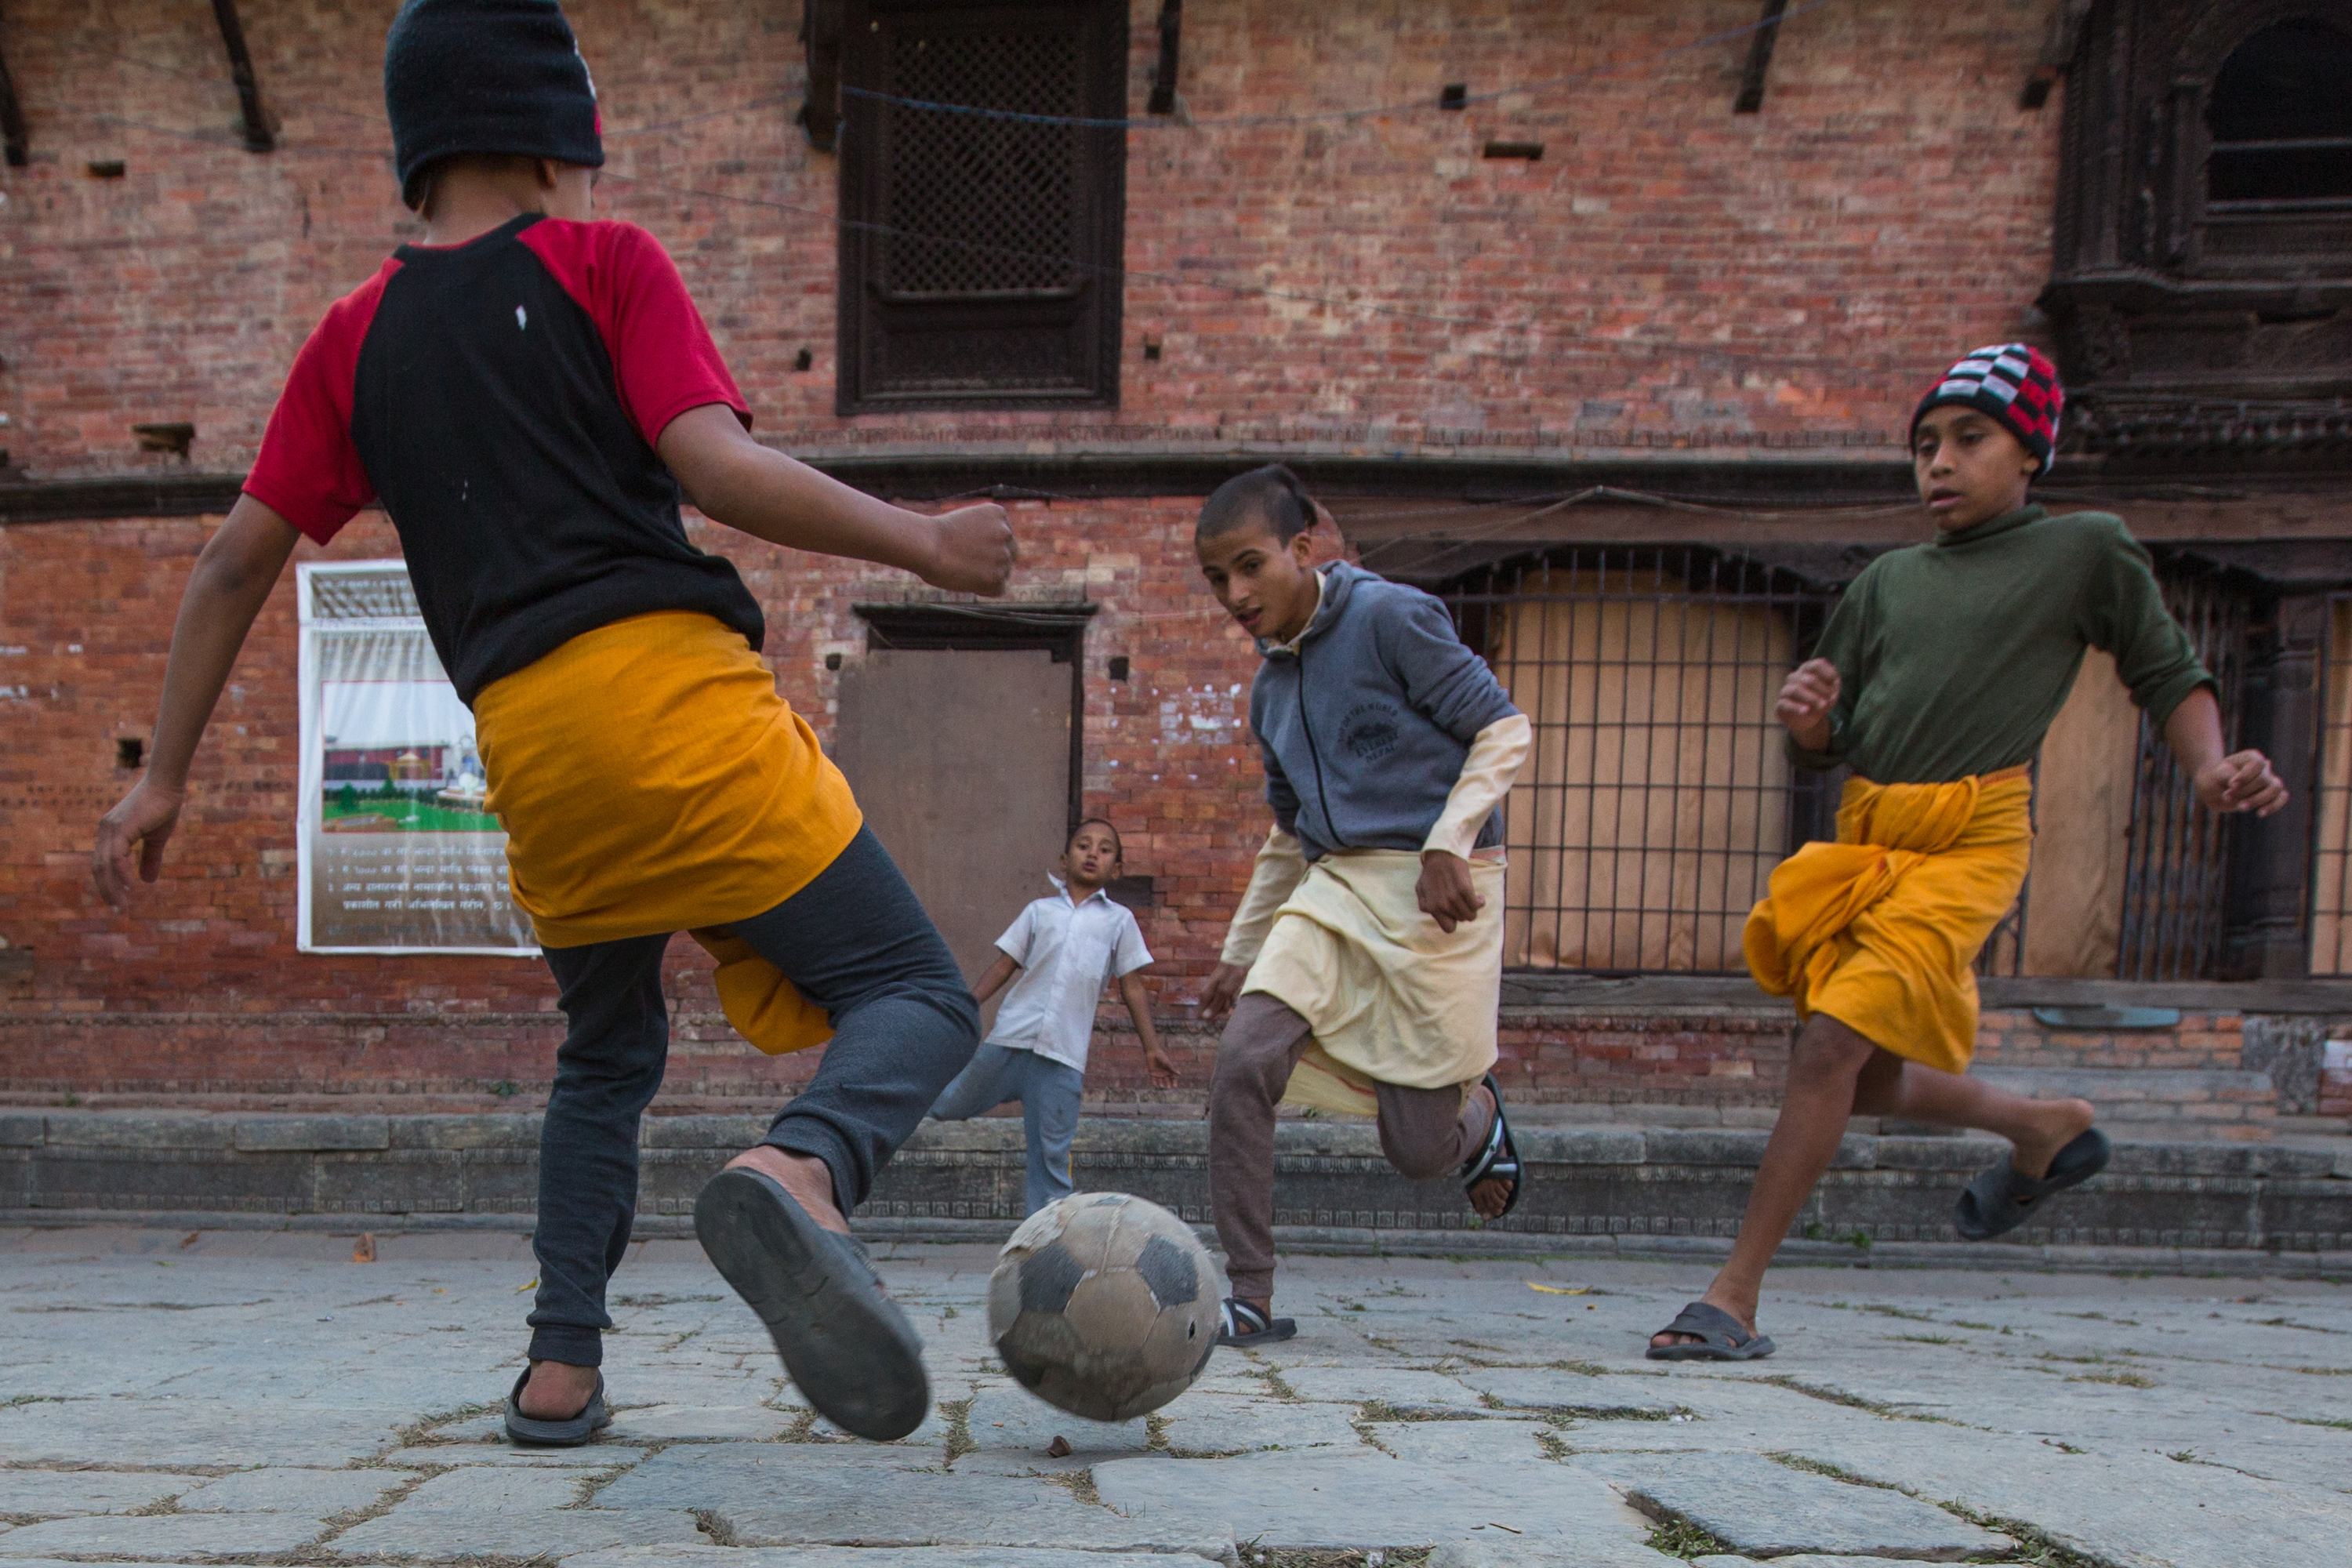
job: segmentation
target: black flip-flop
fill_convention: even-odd
[[[859,1437],[889,1442],[914,1431],[929,1414],[931,1400],[919,1338],[900,1310],[887,1297],[864,1247],[852,1238],[825,1229],[774,1179],[739,1166],[723,1171],[702,1187],[695,1210],[696,1237],[719,1270],[766,1324],[792,1381],[820,1415]]]
[[[1291,1340],[1297,1333],[1296,1321],[1289,1318],[1271,1318],[1250,1304],[1234,1298],[1225,1298],[1222,1304],[1218,1329],[1214,1342],[1219,1345],[1243,1347]]]
[[[1957,1202],[1955,1226],[1963,1239],[1986,1240],[2011,1231],[2031,1217],[2034,1205],[2042,1198],[2086,1181],[2106,1168],[2113,1148],[2105,1135],[2094,1127],[2071,1141],[2054,1156],[2044,1177],[2038,1179],[2022,1174],[2008,1159],[1982,1173],[1969,1184]]]
[[[528,1365],[517,1379],[507,1403],[504,1423],[509,1437],[519,1444],[552,1447],[575,1447],[588,1444],[595,1432],[612,1424],[612,1418],[604,1394],[604,1384],[600,1372],[596,1387],[583,1408],[572,1417],[562,1419],[544,1419],[527,1416],[520,1412],[520,1400],[530,1374]]]
[[[1647,1346],[1646,1358],[1662,1361],[1703,1361],[1740,1362],[1769,1357],[1778,1348],[1770,1338],[1751,1332],[1732,1315],[1705,1301],[1695,1301],[1686,1305],[1662,1331],[1694,1336],[1703,1342]]]
[[[1460,1170],[1465,1194],[1486,1180],[1502,1180],[1510,1183],[1510,1193],[1497,1219],[1509,1215],[1527,1186],[1526,1173],[1508,1126],[1498,1083],[1492,1071],[1484,1076],[1483,1084],[1494,1097],[1495,1115],[1483,1148]]]

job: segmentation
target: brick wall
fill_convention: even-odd
[[[1892,441],[1919,383],[1960,346],[2036,330],[2030,304],[2046,271],[2058,111],[2014,106],[2040,33],[2038,5],[1922,10],[1896,0],[1855,0],[1797,17],[1778,45],[1763,115],[1729,114],[1745,39],[1469,110],[1287,127],[1157,126],[1130,136],[1122,408],[1114,414],[835,418],[835,167],[790,121],[803,95],[796,6],[573,0],[609,131],[603,210],[646,225],[674,253],[770,438],[791,448],[932,447],[962,440],[1227,442],[1248,434],[1363,440],[1382,451],[1462,441],[1742,447]],[[126,784],[112,742],[148,733],[179,588],[214,520],[127,521],[0,529],[0,1082],[29,1094],[529,1102],[559,1033],[544,969],[509,959],[308,956],[294,952],[295,619],[290,580],[270,603],[225,699],[165,879],[126,919],[94,900],[85,867],[93,822]],[[10,0],[0,37],[31,125],[33,166],[0,174],[0,444],[37,478],[131,473],[173,461],[133,450],[132,423],[194,422],[195,468],[234,473],[248,461],[287,363],[321,310],[415,229],[393,192],[376,86],[391,0],[247,7],[246,28],[286,147],[262,157],[237,149],[235,99],[205,9]],[[1022,504],[1020,592],[1090,597],[1085,791],[1158,889],[1146,935],[1163,961],[1151,984],[1189,1085],[1205,1081],[1207,1040],[1184,1021],[1264,822],[1255,756],[1238,742],[1253,657],[1197,587],[1182,540],[1192,500]],[[1595,70],[1754,20],[1754,0],[1256,0],[1187,14],[1181,91],[1196,119],[1430,101],[1451,80],[1475,92]],[[1762,1104],[1779,1091],[1787,1026],[1765,1017],[1576,1017],[1507,1022],[1504,1071],[1532,1098]],[[827,564],[730,535],[723,542],[771,616],[770,655],[786,696],[828,733],[832,655],[863,648],[850,602],[911,587],[898,574]],[[761,1061],[715,1021],[703,959],[682,942],[671,958],[679,1029],[670,1101],[767,1094],[811,1063]],[[1097,1092],[1149,1101],[1132,1037],[1114,1028],[1097,1048]],[[1156,50],[1156,0],[1134,0],[1133,108]],[[365,514],[324,554],[395,555],[390,528]],[[1479,159],[1489,136],[1545,142],[1538,163]]]
[[[769,436],[794,446],[940,439],[955,427],[1042,438],[1122,433],[1182,440],[1256,430],[1350,432],[1391,447],[1435,433],[1597,444],[1893,440],[1916,389],[1958,348],[2036,329],[2030,305],[2047,271],[2059,107],[2018,109],[2043,7],[2019,2],[1923,10],[1902,0],[1853,0],[1796,17],[1782,30],[1761,115],[1730,114],[1746,38],[1468,109],[1298,126],[1155,125],[1129,135],[1123,408],[1113,414],[835,419],[835,165],[791,122],[804,93],[796,5],[683,0],[578,0],[570,8],[600,87],[608,144],[603,209],[647,226],[674,252]],[[134,451],[132,423],[192,421],[196,467],[240,471],[293,353],[327,303],[363,279],[415,226],[395,198],[380,104],[381,42],[394,0],[253,5],[244,26],[286,145],[261,156],[238,146],[236,104],[207,8],[11,0],[0,37],[31,129],[32,165],[0,171],[0,445],[41,477],[119,472],[173,460]],[[1450,80],[1481,93],[1643,58],[1756,19],[1754,0],[1252,0],[1186,14],[1181,91],[1197,120],[1433,102]],[[1134,0],[1131,108],[1141,113],[1158,0]],[[1542,141],[1540,163],[1481,159],[1488,138]],[[92,178],[92,160],[121,160],[122,178]]]

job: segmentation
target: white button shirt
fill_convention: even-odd
[[[1101,992],[1106,984],[1152,963],[1133,913],[1099,889],[1082,903],[1074,903],[1066,889],[1028,904],[995,944],[1022,968],[1006,993],[987,1043],[1030,1050],[1084,1072]]]

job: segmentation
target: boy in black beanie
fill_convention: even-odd
[[[914,1429],[930,1405],[918,1341],[875,1277],[845,1217],[977,1046],[977,1009],[951,956],[760,656],[763,616],[730,563],[689,543],[680,520],[681,487],[707,516],[772,542],[908,569],[944,589],[1001,593],[1014,556],[1008,521],[993,504],[926,517],[869,499],[751,440],[749,412],[668,257],[642,228],[591,219],[592,171],[603,162],[594,89],[556,0],[407,0],[388,36],[384,83],[403,194],[429,228],[330,311],[299,354],[240,499],[195,565],[177,620],[150,770],[100,825],[92,865],[102,892],[121,903],[132,868],[153,881],[182,806],[189,762],[247,633],[299,538],[326,542],[362,507],[381,503],[396,526],[429,636],[459,695],[474,710],[494,809],[507,828],[514,900],[532,917],[570,1023],[543,1125],[530,1363],[510,1394],[506,1426],[518,1440],[576,1445],[610,1421],[600,1372],[605,1285],[632,1234],[638,1121],[660,1084],[667,1042],[660,964],[671,933],[687,929],[720,953],[728,1014],[765,1050],[832,1042],[811,1084],[699,1196],[696,1228],[711,1258],[767,1323],[793,1378],[819,1411],[849,1431],[885,1441]]]

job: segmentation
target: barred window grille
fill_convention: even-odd
[[[841,412],[947,407],[1116,406],[1123,244],[1124,132],[1115,128],[1034,122],[918,107],[937,104],[1038,115],[1115,119],[1125,113],[1127,10],[1111,0],[1061,0],[1022,5],[863,0],[846,8],[845,73],[848,83],[906,103],[850,93],[841,152]]]
[[[2190,779],[2176,762],[2161,731],[2142,715],[2126,865],[2124,903],[2116,977],[2124,980],[2165,981],[2211,979],[2219,971],[2226,919],[2227,840],[2225,821],[2198,805]],[[2217,574],[2168,570],[2159,574],[2167,606],[2188,631],[2200,658],[2219,681],[2226,744],[2234,751],[2250,605],[2245,594]]]
[[[1744,973],[1740,930],[1775,866],[1806,840],[1832,838],[1844,773],[1809,775],[1787,763],[1772,703],[1786,672],[1811,653],[1836,593],[1729,552],[1702,547],[1559,547],[1540,557],[1479,571],[1444,595],[1466,643],[1481,650],[1535,728],[1535,747],[1507,805],[1505,962],[1510,968],[1618,973]],[[2227,870],[2224,824],[2199,806],[2161,732],[2125,705],[2114,717],[2086,716],[2074,739],[2132,770],[2129,822],[2111,892],[2083,889],[2101,908],[2097,941],[2070,942],[2053,926],[2030,963],[2031,879],[1979,956],[1979,974],[2104,974],[2148,981],[2212,978],[2222,956]],[[2352,972],[2352,595],[2339,602],[2328,669],[2326,736],[2316,845],[2315,973]],[[2221,574],[2168,567],[2161,578],[2167,603],[2221,684],[2224,716],[2234,726],[2252,600]],[[2036,763],[2036,816],[2045,839],[2101,833],[2063,775],[2053,803]],[[2079,918],[2081,898],[2054,897],[2051,909]],[[2113,682],[2112,666],[2096,664],[2084,679]]]
[[[1706,548],[1559,548],[1539,561],[1482,571],[1446,595],[1467,643],[1481,649],[1535,729],[1535,749],[1507,808],[1506,964],[1515,968],[1613,973],[1744,973],[1739,933],[1771,870],[1798,843],[1832,836],[1839,775],[1807,775],[1788,763],[1771,709],[1780,682],[1816,640],[1834,596],[1785,574]]]
[[[2352,594],[2330,596],[2327,637],[2321,671],[2321,700],[2317,776],[2314,789],[2314,867],[2312,871],[2309,971],[2314,977],[2352,975]]]

